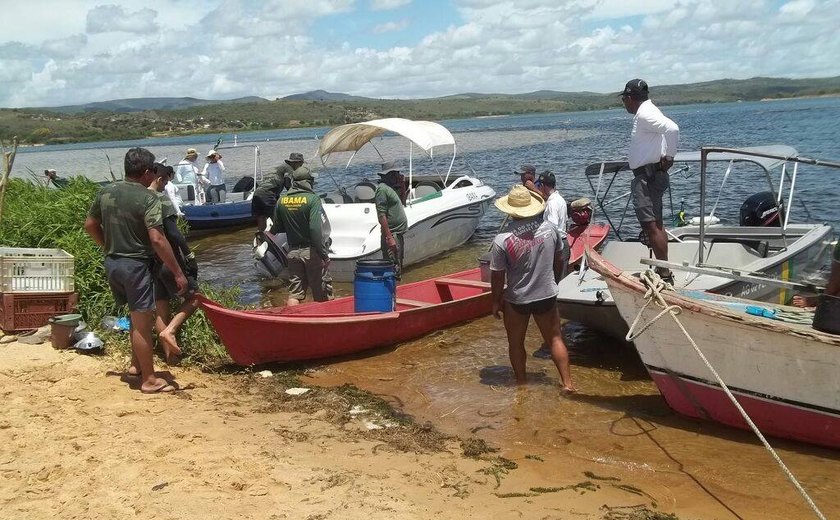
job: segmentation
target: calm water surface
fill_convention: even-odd
[[[432,420],[446,431],[466,437],[480,436],[512,458],[535,455],[547,460],[594,463],[643,483],[662,500],[668,498],[677,509],[699,511],[702,518],[811,518],[810,512],[751,434],[675,415],[665,404],[634,351],[572,323],[563,328],[580,394],[571,400],[558,394],[558,375],[550,360],[535,355],[528,358],[529,385],[525,391],[512,386],[504,328],[500,321],[488,317],[369,355],[313,365],[315,381],[325,384],[351,383],[385,396],[422,420]],[[557,172],[559,187],[568,200],[590,194],[581,169],[597,159],[622,158],[625,154],[632,117],[619,110],[477,119],[443,122],[455,135],[459,148],[458,168],[472,168],[501,195],[519,178],[512,173],[517,165],[528,162]],[[672,107],[663,110],[681,126],[680,150],[693,150],[703,145],[742,146],[789,144],[811,158],[840,159],[840,98]],[[204,280],[241,286],[244,303],[267,305],[285,302],[285,288],[279,283],[259,279],[251,268],[250,229],[193,240]],[[840,517],[840,458],[838,452],[777,440],[771,442],[828,517]],[[22,149],[15,165],[18,176],[52,167],[62,172],[108,178],[107,152],[117,173],[128,142]],[[492,206],[472,240],[464,247],[406,270],[406,283],[476,266],[503,218]],[[798,196],[807,203],[812,219],[840,226],[837,188],[840,172],[803,167],[797,185]],[[280,163],[292,151],[302,151],[310,158],[318,146],[315,138],[327,128],[239,134],[240,143],[249,138],[259,142],[263,170]],[[739,205],[749,195],[764,188],[756,170],[740,168],[721,198],[719,216],[736,222]],[[191,137],[140,141],[157,155],[179,160],[185,146],[211,147],[215,139]],[[698,208],[698,177],[694,173],[672,180],[674,201],[684,200],[689,215]],[[237,173],[248,174],[253,162],[250,148],[225,150],[225,163]],[[369,149],[354,160],[356,166],[343,174],[356,180],[376,170],[377,155]],[[387,158],[402,158],[404,141],[386,137],[375,144]],[[534,352],[541,343],[533,323],[526,344]],[[791,212],[794,221],[808,218],[798,204]],[[351,294],[351,284],[337,284],[337,295]],[[328,189],[332,180],[323,174],[319,187]],[[713,173],[712,187],[722,173]]]

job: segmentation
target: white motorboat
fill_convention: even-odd
[[[404,266],[409,266],[462,245],[473,235],[496,191],[472,175],[452,175],[457,147],[454,138],[446,128],[435,122],[390,118],[339,126],[329,131],[320,142],[318,156],[324,166],[333,154],[353,153],[346,163],[348,167],[358,151],[373,140],[388,133],[400,135],[409,141],[405,210],[408,226],[405,236]],[[336,190],[321,194],[324,212],[330,227],[330,271],[334,281],[353,281],[356,261],[383,257],[380,246],[381,232],[373,200],[377,182],[364,179],[349,186],[336,182]],[[274,239],[277,247],[255,244],[256,264],[260,270],[274,276],[281,275],[283,236]],[[414,152],[419,148],[428,158],[430,172],[417,173]],[[434,162],[441,150],[450,149],[451,157],[444,153],[449,166],[439,172]],[[322,170],[319,184],[328,183]]]
[[[712,292],[767,302],[788,303],[793,295],[792,286],[759,284],[751,277],[756,275],[783,280],[797,280],[807,284],[816,282],[830,264],[830,246],[833,240],[833,228],[821,223],[790,223],[789,218],[798,172],[797,151],[791,147],[778,145],[737,149],[705,149],[699,152],[678,153],[675,159],[675,172],[687,171],[688,164],[700,162],[700,215],[706,215],[705,189],[708,161],[729,163],[717,196],[725,191],[734,163],[749,162],[760,167],[771,189],[758,198],[763,204],[758,215],[748,214],[748,205],[742,206],[742,225],[708,224],[719,221],[715,215],[718,201],[705,219],[695,218],[693,224],[669,229],[669,263],[650,260],[652,255],[647,245],[637,241],[622,240],[621,232],[613,226],[619,240],[609,240],[600,254],[606,261],[629,273],[639,273],[652,264],[672,268],[676,287]],[[628,326],[617,309],[603,276],[583,266],[579,273],[565,278],[559,283],[558,307],[562,317],[585,325],[617,339],[624,339]],[[597,204],[611,225],[605,206],[625,201],[621,196],[610,200],[608,192],[617,175],[631,171],[625,161],[609,161],[587,167],[587,178],[594,189]],[[769,219],[776,219],[769,225],[755,225]],[[777,170],[779,174],[775,185],[772,173]],[[603,186],[608,186],[604,194],[599,190]]]

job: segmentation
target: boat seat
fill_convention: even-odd
[[[356,202],[363,203],[370,203],[374,201],[376,185],[369,181],[362,181],[357,184],[354,189],[354,198]]]
[[[333,204],[337,204],[352,203],[354,199],[346,193],[338,192],[331,192],[327,193],[321,194],[321,197],[324,203]]]
[[[414,188],[414,198],[421,198],[441,191],[438,185],[432,182],[428,181],[419,181]]]
[[[452,278],[438,278],[434,280],[436,284],[445,285],[456,285],[472,287],[483,288],[490,288],[491,284],[489,282],[485,282],[477,280],[472,280]]]
[[[404,305],[414,307],[428,307],[433,305],[432,303],[415,300],[409,299],[400,298],[396,298],[395,302],[399,305]]]

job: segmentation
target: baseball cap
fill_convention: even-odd
[[[634,98],[645,98],[648,96],[649,90],[647,83],[641,79],[632,79],[626,83],[624,90],[618,96],[628,96]]]
[[[525,164],[520,166],[518,171],[514,172],[518,175],[529,173],[535,175],[536,175],[536,170],[535,166],[529,164]]]

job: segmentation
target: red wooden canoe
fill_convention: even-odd
[[[396,286],[396,311],[384,313],[354,313],[354,298],[350,296],[326,302],[314,302],[291,307],[241,311],[228,309],[210,300],[202,298],[201,305],[234,361],[245,366],[275,361],[284,362],[322,358],[343,355],[409,340],[439,329],[490,314],[492,308],[490,284],[481,281],[480,269],[476,268],[447,276]]]
[[[410,340],[439,329],[490,314],[492,307],[489,283],[482,281],[480,269],[477,268],[445,276],[396,286],[396,311],[386,313],[354,313],[354,297],[345,297],[326,302],[314,302],[295,306],[256,310],[236,310],[228,309],[206,298],[201,298],[200,303],[234,361],[245,366],[269,362],[285,362],[323,358],[348,354]],[[571,247],[571,264],[579,262],[587,243],[593,249],[603,242],[609,229],[605,224],[571,227],[567,239]]]

